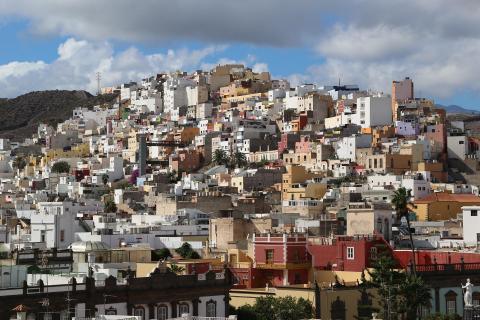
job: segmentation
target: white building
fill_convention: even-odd
[[[356,160],[356,148],[363,148],[370,147],[372,142],[372,135],[354,135],[356,136],[344,137],[342,138],[334,144],[334,145],[338,159],[348,159],[352,161],[352,162]]]
[[[468,245],[473,245],[477,246],[480,241],[480,231],[478,227],[480,223],[480,206],[462,206],[463,224],[463,238],[464,242]]]
[[[448,158],[453,159],[465,160],[466,156],[468,152],[468,144],[467,137],[463,135],[461,136],[448,136],[447,139],[447,146]]]
[[[361,97],[357,98],[357,108],[356,112],[352,117],[352,122],[364,128],[368,128],[377,126],[390,125],[392,122],[392,117],[391,98],[387,96],[369,96],[367,97]]]
[[[206,87],[207,86],[203,86],[196,85],[192,86],[188,86],[185,88],[187,100],[187,105],[190,106],[195,106],[201,103],[204,103],[208,101],[208,91]]]

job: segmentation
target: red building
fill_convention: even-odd
[[[198,151],[194,150],[180,150],[175,154],[170,155],[169,160],[169,165],[171,169],[177,172],[181,172],[179,171],[190,173],[188,172],[194,171],[200,167],[200,155]]]
[[[253,288],[264,287],[268,284],[269,287],[308,283],[308,274],[311,267],[310,257],[307,250],[307,237],[302,234],[289,235],[285,234],[268,234],[266,235],[254,235],[251,241],[253,252],[250,262],[236,263],[231,263],[230,267],[234,280],[234,285],[238,288]]]
[[[308,271],[311,266],[307,249],[307,236],[298,234],[292,235],[283,234],[277,235],[266,234],[268,235],[254,235],[252,240],[253,250],[253,268],[261,271],[262,276],[270,286],[276,286],[294,284],[308,283]]]
[[[76,182],[82,181],[84,177],[90,175],[90,170],[88,169],[75,169],[74,172],[74,174]]]
[[[480,253],[466,252],[446,251],[432,250],[415,250],[415,261],[418,266],[438,264],[450,264],[471,263],[480,263]],[[411,250],[396,250],[393,252],[396,260],[398,260],[400,264],[403,268],[407,268],[412,260],[412,254]]]
[[[367,235],[363,236],[338,236],[334,238],[321,238],[309,243],[308,250],[312,258],[312,265],[315,269],[320,270],[350,271],[361,272],[367,268],[372,267],[378,256],[387,252],[391,254],[392,250],[389,244],[385,241],[383,237],[379,235]]]
[[[279,155],[283,154],[284,151],[293,150],[295,147],[295,143],[299,141],[300,141],[300,136],[297,134],[289,133],[285,133],[281,135],[280,140],[278,143],[278,149]]]

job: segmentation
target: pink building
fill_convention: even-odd
[[[308,153],[312,151],[312,145],[311,140],[309,136],[301,136],[299,141],[295,143],[295,153]]]

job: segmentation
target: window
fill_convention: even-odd
[[[145,320],[145,311],[143,307],[136,307],[134,310],[134,316],[138,316],[141,317],[142,320]]]
[[[370,250],[370,259],[372,260],[376,260],[377,258],[377,247],[371,247]]]
[[[62,230],[60,232],[60,240],[61,242],[65,241],[65,232],[66,231]]]
[[[157,319],[160,320],[166,320],[168,317],[168,307],[164,305],[157,307]]]
[[[216,317],[216,302],[212,300],[211,300],[206,303],[206,317]]]
[[[269,263],[273,263],[274,257],[274,250],[272,249],[268,249],[264,252],[266,252],[266,262]]]
[[[354,258],[354,247],[347,247],[347,259],[349,260],[353,260]]]
[[[447,300],[447,306],[446,304],[447,314],[455,314],[456,312],[456,301],[454,300]]]
[[[460,145],[464,144],[464,141],[459,141],[459,143]]]
[[[471,210],[471,216],[477,216],[477,210]]]
[[[179,306],[179,315],[182,316],[184,314],[189,314],[189,305],[186,303],[181,303]]]
[[[480,292],[473,292],[472,297],[472,304],[475,306],[480,306]]]
[[[449,314],[455,314],[457,310],[456,309],[456,302],[457,294],[453,291],[451,290],[445,294],[446,308],[446,313]]]

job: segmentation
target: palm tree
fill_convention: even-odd
[[[413,274],[416,275],[415,246],[414,248],[413,236],[411,232],[409,212],[408,206],[410,203],[411,193],[411,189],[407,190],[404,186],[395,191],[391,202],[395,208],[397,214],[397,218],[398,222],[403,216],[406,219],[411,248],[412,252]]]
[[[179,266],[176,264],[171,264],[169,268],[170,271],[177,274],[177,275],[180,274],[185,271],[185,268],[181,266]]]
[[[216,149],[213,155],[213,162],[218,165],[228,165],[229,161],[229,158],[227,154],[224,150],[220,149]]]
[[[237,168],[243,167],[247,165],[247,160],[245,154],[238,151],[236,151],[233,156],[232,159],[232,160]]]
[[[27,163],[24,157],[18,156],[13,160],[12,166],[15,168],[20,169],[18,170],[23,170]]]
[[[108,174],[103,174],[101,178],[102,178],[102,183],[103,181],[104,186],[106,186],[109,180],[109,178]]]

